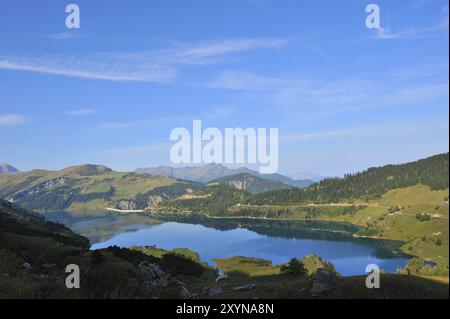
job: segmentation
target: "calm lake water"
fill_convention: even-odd
[[[197,252],[204,261],[214,266],[213,259],[237,256],[255,257],[269,260],[276,264],[284,263],[295,257],[300,258],[308,254],[313,253],[334,264],[338,272],[345,276],[364,274],[367,264],[376,264],[386,272],[395,272],[397,268],[403,267],[408,259],[398,252],[399,242],[351,237],[358,230],[355,226],[344,223],[309,221],[279,221],[236,219],[208,219],[201,217],[166,217],[157,219],[146,216],[109,216],[94,218],[71,217],[65,214],[52,214],[47,216],[51,220],[64,223],[76,232],[89,238],[93,249],[103,248],[114,245],[122,247],[139,246],[155,246],[165,249],[185,247]]]

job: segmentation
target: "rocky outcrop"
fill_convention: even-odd
[[[330,270],[324,269],[318,269],[313,279],[313,284],[310,292],[314,295],[318,295],[326,293],[334,290],[334,288],[337,282],[337,277],[336,273]]]
[[[116,202],[114,206],[115,209],[122,210],[137,210],[138,208],[136,202],[133,200],[121,200],[117,202]]]
[[[168,196],[162,197],[164,196],[156,195],[150,195],[147,202],[147,207],[149,208],[157,206],[160,203],[165,200],[169,198]]]
[[[66,182],[64,178],[60,177],[58,178],[52,179],[34,186],[27,189],[18,193],[11,197],[10,201],[15,202],[25,196],[33,194],[38,192],[45,188],[50,189],[54,189],[54,188],[66,185]]]
[[[252,290],[257,286],[254,284],[246,284],[246,285],[235,287],[234,286],[233,291],[248,291]]]
[[[185,299],[189,299],[193,298],[193,296],[191,292],[184,286],[181,286],[180,289],[180,298]]]
[[[206,286],[201,289],[201,294],[211,297],[217,296],[221,294],[222,294],[222,288],[219,286],[214,286],[210,287]]]
[[[166,287],[170,276],[157,265],[158,264],[151,263],[147,261],[144,261],[137,265],[137,274],[140,279],[145,283],[148,288],[153,289],[159,287]]]

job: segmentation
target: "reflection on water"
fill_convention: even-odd
[[[364,274],[367,264],[376,264],[382,269],[388,272],[394,272],[407,262],[407,258],[397,253],[400,243],[392,241],[358,238],[351,236],[359,229],[355,226],[347,223],[316,221],[284,221],[245,219],[210,219],[200,216],[158,216],[157,219],[143,215],[129,215],[125,216],[109,215],[93,218],[75,217],[65,214],[55,214],[47,218],[67,224],[73,230],[90,239],[93,249],[103,248],[113,245],[124,247],[154,245],[166,249],[185,247],[198,252],[202,259],[213,265],[213,259],[240,256],[263,258],[277,264],[286,262],[293,257],[302,257],[310,253],[314,253],[333,263],[342,275]]]

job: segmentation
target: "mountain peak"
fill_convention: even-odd
[[[102,165],[89,164],[86,164],[82,165],[69,167],[64,169],[63,172],[67,174],[75,174],[85,176],[90,176],[99,175],[113,171],[111,169],[107,167]]]
[[[4,162],[0,164],[0,175],[3,174],[10,173],[14,173],[18,172],[18,169],[17,169],[11,165],[5,162]]]

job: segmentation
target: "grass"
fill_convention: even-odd
[[[270,275],[279,274],[279,266],[274,265],[269,261],[261,259],[238,256],[224,259],[213,259],[219,269],[221,269],[227,273],[236,276],[250,276]]]
[[[309,298],[347,298],[351,299],[358,298],[388,298],[448,298],[448,277],[424,276],[410,276],[402,274],[381,274],[379,289],[368,289],[365,284],[366,276],[338,277],[336,286],[332,292],[316,297],[311,295],[310,291],[312,284],[313,273],[301,276],[279,274],[279,266],[274,266],[270,262],[261,259],[240,257],[233,257],[226,259],[215,259],[216,264],[228,274],[229,278],[219,282],[223,292],[220,298],[245,299],[256,298],[260,299],[269,298],[284,298],[288,299]],[[318,256],[307,256],[303,258],[306,268],[318,265],[309,265],[308,263],[317,261]],[[255,284],[252,290],[234,291],[234,287]]]

